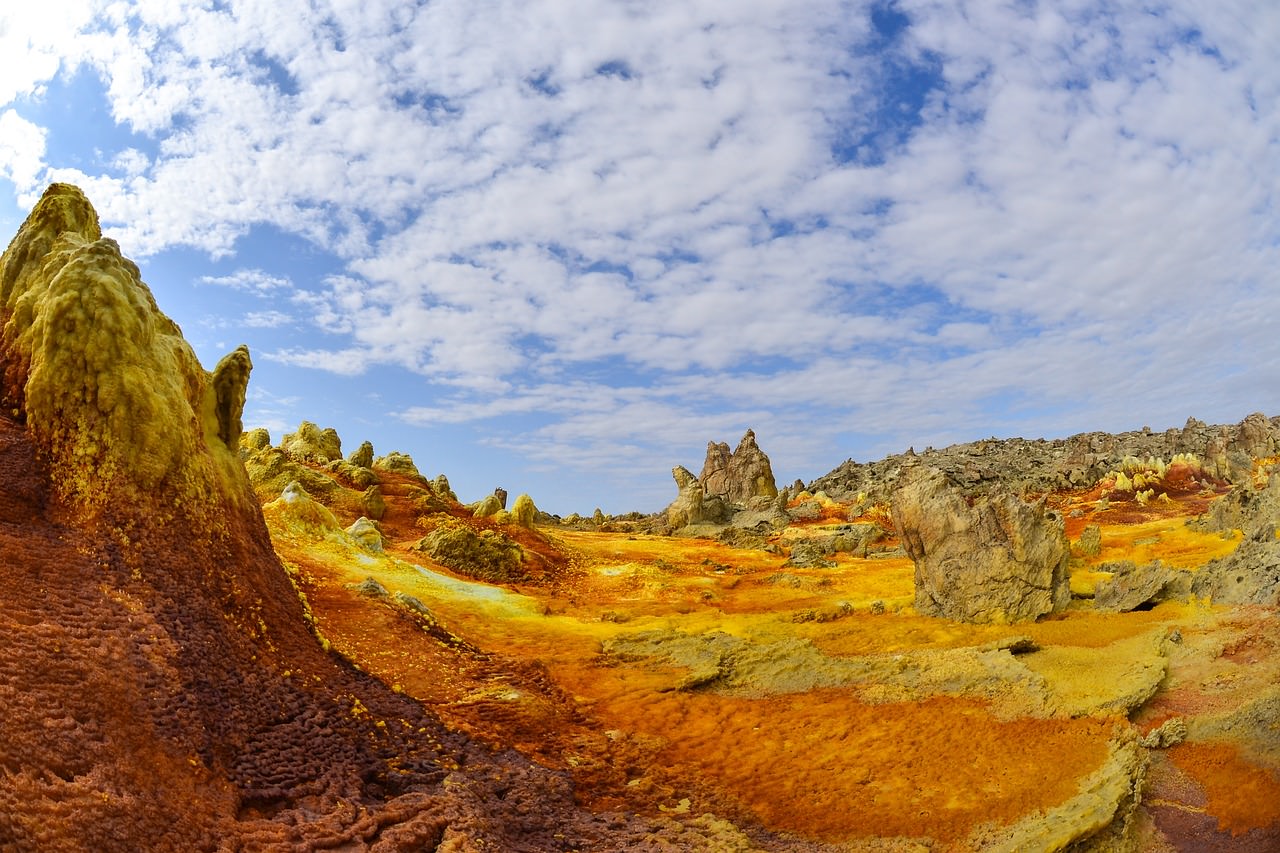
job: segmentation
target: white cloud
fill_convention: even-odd
[[[251,328],[261,328],[265,329],[278,328],[295,324],[296,320],[293,316],[279,311],[248,312],[242,319],[242,325]]]
[[[34,182],[43,168],[42,162],[45,152],[45,133],[44,129],[24,119],[13,110],[6,110],[0,114],[0,176],[19,186],[27,186]]]
[[[292,282],[288,277],[271,274],[261,269],[240,269],[230,274],[218,276],[203,276],[198,280],[203,284],[225,287],[240,291],[249,292],[262,296],[281,291],[292,291],[294,287]]]
[[[77,181],[94,197],[110,233],[136,255],[185,244],[222,257],[260,223],[300,235],[344,259],[347,268],[304,280],[251,269],[202,281],[267,296],[282,295],[322,338],[266,355],[277,362],[355,376],[379,364],[402,367],[443,397],[428,406],[402,407],[410,424],[491,424],[490,440],[540,460],[619,468],[659,454],[663,445],[759,425],[772,430],[795,465],[811,464],[853,434],[898,446],[985,435],[993,418],[1010,430],[1056,434],[1131,418],[1181,420],[1197,402],[1223,410],[1265,408],[1266,379],[1280,352],[1269,295],[1280,257],[1276,176],[1280,169],[1280,10],[1241,0],[1214,5],[1175,0],[1155,10],[1084,0],[1042,5],[913,0],[893,4],[911,23],[894,45],[876,47],[866,2],[700,2],[649,7],[581,0],[328,3],[324,15],[265,0],[202,7],[153,1],[110,7],[88,27],[89,6],[73,4],[47,37],[15,18],[2,35],[22,69],[0,98],[33,95],[54,75],[85,62],[104,78],[114,119],[155,143],[111,153],[112,174],[91,174],[50,159],[42,129],[15,107],[0,114],[0,169],[27,196],[52,177]],[[247,322],[270,329],[290,322],[283,311],[259,311]],[[919,93],[885,84],[912,79],[931,88]]]
[[[370,361],[368,354],[360,349],[353,348],[337,351],[318,349],[292,348],[265,353],[263,357],[281,364],[327,371],[344,376],[358,376],[367,369]]]

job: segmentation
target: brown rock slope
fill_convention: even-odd
[[[4,408],[0,421],[0,850],[359,850],[647,848],[634,842],[651,826],[615,819],[602,846],[599,819],[576,810],[566,780],[511,753],[494,753],[452,733],[419,705],[324,650],[308,625],[309,614],[276,556],[242,466],[235,455],[250,358],[241,348],[208,374],[113,241],[101,238],[96,213],[76,187],[53,185],[0,260]]]

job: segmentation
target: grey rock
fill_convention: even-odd
[[[998,491],[970,499],[953,479],[938,469],[922,466],[911,468],[892,497],[892,517],[904,548],[915,564],[915,607],[919,613],[968,622],[1017,622],[1064,610],[1070,599],[1067,570],[1069,551],[1061,517],[1045,511],[1043,503],[1028,504],[1012,493]]]
[[[1094,600],[1096,609],[1115,612],[1127,612],[1146,605],[1185,596],[1190,592],[1189,574],[1169,567],[1158,560],[1139,566],[1130,561],[1118,561],[1099,565],[1098,570],[1113,573],[1109,580],[1100,581],[1095,588]]]
[[[709,442],[702,472],[698,479],[702,483],[706,496],[717,495],[730,504],[744,504],[754,497],[776,497],[778,491],[768,456],[759,448],[753,430],[747,430],[736,449],[731,453],[726,443]]]

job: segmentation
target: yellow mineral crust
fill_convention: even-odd
[[[241,347],[223,359],[212,374],[204,370],[176,324],[159,310],[136,265],[122,255],[116,242],[102,237],[96,213],[79,188],[65,184],[51,185],[0,259],[0,306],[3,310],[4,401],[15,415],[22,415],[49,463],[60,497],[90,510],[114,496],[163,494],[192,515],[199,515],[215,495],[240,503],[249,497],[248,485],[236,457],[246,385],[251,365],[247,348]]]

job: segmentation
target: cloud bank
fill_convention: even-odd
[[[637,0],[374,2],[63,2],[56,25],[1,12],[0,175],[28,205],[51,179],[79,182],[96,202],[111,236],[143,256],[183,246],[228,259],[252,230],[268,226],[327,248],[339,261],[329,275],[301,279],[284,269],[251,269],[203,279],[262,301],[239,321],[248,334],[294,327],[300,334],[258,352],[280,366],[350,375],[392,366],[407,380],[384,414],[425,429],[474,424],[478,442],[519,454],[533,469],[577,467],[649,508],[670,496],[665,472],[711,439],[730,440],[753,425],[779,470],[812,479],[843,459],[994,434],[1054,435],[1274,411],[1280,356],[1275,287],[1280,248],[1276,177],[1280,164],[1280,9],[1248,2],[1146,4],[1141,8],[1081,0],[1050,4],[953,0],[650,3]],[[58,153],[65,129],[41,106],[85,90],[104,104],[113,126],[78,163]]]

